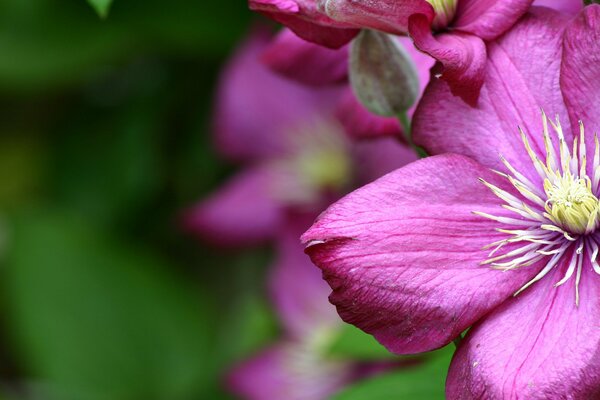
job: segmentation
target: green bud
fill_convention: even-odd
[[[416,68],[412,60],[403,47],[393,37],[377,31],[363,30],[352,43],[349,72],[352,88],[359,101],[372,113],[383,116],[397,116],[407,111],[415,102],[419,93],[419,83]]]

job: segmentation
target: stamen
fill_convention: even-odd
[[[498,240],[484,247],[492,250],[481,264],[506,271],[532,265],[541,261],[546,263],[537,275],[516,292],[515,296],[542,278],[559,265],[566,265],[566,271],[555,287],[563,285],[575,275],[575,302],[579,304],[579,289],[583,268],[584,258],[589,261],[595,273],[600,274],[600,264],[597,260],[600,247],[597,241],[600,236],[595,233],[600,226],[600,201],[597,194],[600,189],[600,143],[598,135],[594,133],[594,151],[593,162],[588,177],[588,157],[583,123],[579,121],[579,133],[572,141],[572,150],[568,145],[558,117],[555,122],[549,120],[542,110],[542,118],[545,159],[541,159],[531,145],[528,135],[519,127],[521,139],[534,168],[543,183],[543,190],[515,168],[501,155],[500,159],[508,172],[492,171],[508,182],[515,189],[509,192],[490,182],[479,180],[504,202],[503,208],[511,212],[516,216],[496,215],[477,211],[473,213],[508,227],[495,229],[507,235],[506,239]],[[556,135],[557,143],[550,136],[549,127],[553,128]],[[509,243],[521,243],[517,247],[505,248]],[[568,265],[563,262],[569,254]]]

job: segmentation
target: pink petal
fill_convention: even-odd
[[[460,0],[458,3],[456,18],[452,25],[455,28],[461,31],[473,34],[485,40],[492,40],[504,33],[514,25],[520,17],[526,13],[530,6],[533,0]]]
[[[270,279],[270,290],[274,304],[288,334],[299,339],[309,336],[316,327],[334,327],[342,323],[334,308],[327,300],[329,288],[323,279],[320,270],[311,263],[310,258],[303,252],[304,248],[300,241],[300,236],[311,224],[314,219],[314,215],[293,215],[286,219],[283,229],[278,232],[277,239],[277,258]]]
[[[449,84],[453,94],[460,97],[466,102],[472,106],[476,105],[480,90],[484,80],[486,63],[486,48],[482,39],[476,36],[457,32],[441,34],[433,36],[429,21],[424,15],[418,14],[411,17],[409,26],[410,34],[414,41],[416,47],[430,55],[442,63],[441,77]]]
[[[415,152],[396,138],[382,138],[373,140],[365,140],[357,141],[354,146],[355,162],[358,167],[357,171],[359,182],[368,183],[386,174],[417,160],[418,158]]]
[[[543,149],[541,108],[551,116],[559,114],[563,122],[568,120],[559,85],[559,73],[562,44],[561,36],[566,20],[556,12],[538,8],[533,14],[527,16],[497,42],[490,43],[488,47],[488,64],[486,77],[477,108],[472,108],[453,96],[445,82],[433,79],[424,94],[413,119],[414,140],[431,154],[451,152],[467,155],[492,168],[504,170],[498,154],[503,155],[519,170],[535,181],[535,173],[529,174],[531,162],[524,150],[518,131],[519,125],[528,133],[534,149]],[[570,130],[568,124],[564,127],[567,138],[570,143]]]
[[[373,138],[389,136],[399,136],[403,133],[398,119],[379,116],[372,113],[363,106],[358,100],[354,94],[350,86],[347,86],[345,91],[338,105],[336,115],[344,127],[346,131],[351,137],[359,139],[364,138]]]
[[[301,342],[285,341],[264,351],[264,352],[235,368],[229,376],[227,382],[230,390],[248,400],[324,400],[328,398],[352,379],[351,365],[323,359],[316,354],[311,354],[311,347]]]
[[[267,349],[260,354],[236,367],[229,375],[227,381],[227,386],[231,391],[245,399],[252,400],[279,400],[285,398],[290,384],[290,378],[285,370],[286,356],[285,348],[278,346]]]
[[[534,399],[579,399],[583,400],[600,398],[600,330],[597,322],[600,311],[600,281],[589,263],[584,265],[580,285],[580,302],[578,308],[575,303],[575,287],[573,279],[558,287],[553,286],[564,275],[569,259],[560,267],[530,288],[505,303],[469,332],[466,339],[460,346],[452,362],[447,380],[447,398],[452,399],[511,399],[515,398]]]
[[[270,196],[272,178],[269,171],[264,168],[247,169],[233,178],[217,191],[190,210],[185,216],[184,221],[185,228],[192,233],[209,242],[220,245],[239,245],[252,244],[272,237],[278,228],[282,217],[280,205]]]
[[[341,92],[337,88],[327,89],[310,88],[282,78],[267,68],[259,59],[270,39],[269,35],[256,31],[238,50],[225,69],[219,82],[215,113],[215,125],[217,146],[222,153],[235,160],[250,161],[279,156],[287,150],[290,144],[289,135],[296,135],[306,124],[324,118],[330,118]]]
[[[338,48],[348,43],[359,31],[348,25],[331,19],[317,9],[316,0],[249,0],[249,5],[252,10],[258,11],[291,29],[299,36],[308,41],[332,48]]]
[[[561,71],[561,86],[568,109],[571,122],[575,129],[579,120],[583,121],[588,133],[600,131],[600,71],[598,67],[600,50],[600,5],[592,5],[586,7],[569,25],[565,32]],[[593,146],[593,135],[587,134],[588,145]]]
[[[535,272],[534,267],[521,269],[509,274],[480,265],[489,253],[481,248],[504,236],[495,231],[498,224],[471,213],[476,210],[494,214],[503,213],[496,197],[478,181],[479,177],[496,182],[496,175],[474,161],[458,155],[443,155],[418,161],[387,175],[347,196],[324,212],[302,238],[314,263],[320,267],[333,290],[330,301],[337,306],[339,314],[345,320],[372,334],[391,351],[400,354],[428,351],[443,346],[521,287]]]
[[[338,50],[331,49],[303,40],[288,29],[283,29],[269,45],[263,54],[262,59],[271,69],[286,77],[305,84],[317,86],[345,82],[348,75],[348,47],[343,47]]]
[[[406,34],[408,31],[408,20],[411,15],[416,14],[423,14],[430,24],[434,16],[434,12],[432,6],[424,0],[373,0],[367,1],[345,0],[319,0],[321,8],[334,20],[347,23],[364,28],[369,28],[395,34]]]
[[[542,6],[556,9],[557,10],[574,15],[583,9],[583,2],[580,0],[535,0],[533,3],[534,6]]]

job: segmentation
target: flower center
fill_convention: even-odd
[[[577,178],[568,173],[556,182],[551,182],[548,178],[544,182],[544,188],[548,198],[547,204],[551,218],[555,223],[570,233],[577,235],[586,234],[594,231],[599,226],[599,199],[591,192],[591,181],[588,179]]]
[[[437,31],[445,29],[455,17],[458,0],[427,0],[433,7],[435,12],[435,16],[432,25],[433,30]]]
[[[274,162],[273,169],[277,175],[273,190],[276,197],[287,204],[300,206],[313,205],[319,202],[324,194],[342,192],[348,184],[352,175],[352,164],[349,143],[342,128],[336,122],[320,120],[301,126],[289,133],[289,152]]]
[[[483,180],[481,181],[506,203],[502,206],[514,215],[494,215],[478,212],[473,213],[511,227],[497,231],[507,234],[506,238],[490,244],[485,248],[494,248],[482,264],[503,270],[510,270],[535,264],[542,266],[538,274],[518,291],[516,295],[545,276],[553,269],[559,267],[565,269],[565,275],[554,285],[559,287],[575,275],[575,302],[579,304],[579,285],[585,259],[600,276],[600,265],[597,260],[600,247],[600,206],[598,196],[600,189],[600,145],[597,135],[594,136],[594,150],[591,167],[588,162],[583,123],[580,123],[580,135],[573,140],[572,152],[567,144],[558,117],[555,123],[548,121],[544,113],[543,117],[545,161],[532,149],[527,135],[521,131],[524,148],[532,162],[533,169],[543,183],[543,188],[518,171],[505,158],[501,159],[509,173],[495,171],[512,185],[514,190],[508,191]],[[558,143],[550,136],[548,122],[555,131]]]

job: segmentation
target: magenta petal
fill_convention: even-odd
[[[354,147],[354,157],[357,167],[357,173],[359,181],[363,183],[368,183],[386,174],[417,160],[418,158],[415,152],[407,146],[401,143],[395,138],[381,138],[374,140],[367,140],[357,141]]]
[[[320,6],[332,19],[364,28],[369,28],[395,34],[406,34],[408,31],[408,21],[410,16],[414,14],[422,14],[429,23],[433,20],[434,12],[432,6],[424,0],[371,0],[367,1],[345,0],[319,0]]]
[[[533,3],[534,6],[542,6],[552,8],[573,15],[577,14],[584,6],[582,0],[535,0]]]
[[[336,115],[344,127],[346,132],[352,137],[357,139],[368,138],[375,138],[384,136],[398,136],[402,134],[402,129],[397,118],[384,117],[376,115],[367,110],[358,100],[354,94],[350,86],[347,87],[338,105]]]
[[[453,94],[460,97],[466,102],[472,106],[476,105],[480,90],[484,80],[486,63],[486,47],[481,38],[470,34],[450,33],[433,36],[428,19],[421,14],[410,17],[410,34],[414,41],[416,47],[430,55],[442,63],[441,77],[449,84]]]
[[[342,323],[334,308],[327,300],[329,288],[323,279],[321,271],[311,263],[310,258],[303,252],[304,248],[300,241],[300,236],[310,225],[314,219],[314,216],[295,215],[286,219],[283,230],[277,234],[277,258],[270,279],[270,290],[275,306],[287,332],[287,334],[300,340],[311,335],[317,327],[324,328],[335,326]]]
[[[290,378],[285,370],[286,356],[285,349],[281,346],[268,349],[262,353],[236,367],[229,375],[227,381],[227,385],[231,391],[245,399],[252,400],[279,400],[285,398],[290,386]]]
[[[600,281],[589,263],[584,264],[580,284],[580,306],[575,305],[575,285],[573,279],[558,287],[553,286],[564,275],[569,258],[560,267],[530,288],[504,304],[469,332],[466,339],[460,346],[452,362],[447,380],[447,398],[452,399],[511,399],[515,398],[532,399],[564,399],[583,400],[600,398],[600,329],[597,322],[600,311]]]
[[[531,171],[531,163],[523,147],[518,131],[519,126],[528,132],[534,149],[543,149],[542,136],[541,108],[551,116],[559,113],[562,121],[567,121],[567,115],[559,85],[560,56],[562,49],[562,32],[567,20],[554,10],[537,8],[534,15],[528,15],[497,42],[489,43],[487,74],[477,107],[471,108],[453,96],[445,82],[433,79],[425,92],[413,118],[413,130],[415,141],[431,154],[451,152],[467,155],[492,168],[504,170],[498,155],[502,154],[521,172]],[[569,126],[563,125],[569,144],[571,139]],[[528,177],[535,179],[534,173]]]
[[[569,25],[565,32],[561,71],[561,86],[572,124],[575,127],[579,120],[583,122],[589,132],[596,132],[600,130],[600,72],[598,65],[600,50],[600,5],[592,5],[586,7]],[[589,144],[592,145],[592,135],[588,135]]]
[[[318,89],[301,85],[282,78],[265,66],[259,59],[270,39],[269,35],[258,33],[253,34],[238,50],[224,71],[219,82],[215,114],[216,141],[219,149],[222,153],[235,160],[246,161],[262,160],[266,157],[276,157],[287,151],[290,145],[290,135],[296,135],[306,125],[322,118],[330,119],[340,94],[339,89]]]
[[[228,386],[231,391],[249,400],[325,400],[353,379],[351,365],[339,362],[324,359],[314,352],[316,350],[307,343],[286,341],[268,349],[254,358],[242,364],[232,371],[227,380]]]
[[[208,198],[197,205],[187,213],[184,220],[185,228],[204,240],[221,245],[241,245],[255,243],[272,237],[278,228],[282,214],[280,206],[271,196],[271,187],[272,177],[269,171],[264,168],[248,169],[236,176]]]
[[[307,252],[324,273],[325,278],[333,289],[330,299],[343,319],[372,334],[392,352],[404,354],[427,351],[443,346],[521,287],[536,272],[531,268],[505,273],[480,265],[489,253],[481,248],[504,236],[495,231],[497,224],[471,213],[477,210],[494,214],[503,213],[497,199],[477,178],[498,180],[492,172],[466,157],[455,155],[442,155],[418,161],[387,175],[347,196],[329,208],[302,237],[308,243]]]
[[[456,17],[453,23],[453,27],[461,31],[473,34],[485,40],[492,40],[504,33],[514,25],[520,17],[526,13],[530,6],[533,0],[459,0]]]
[[[258,11],[264,14],[278,22],[288,27],[299,36],[306,40],[332,48],[338,48],[348,43],[359,32],[346,24],[335,21],[329,18],[324,14],[317,10],[316,0],[249,0],[249,5],[252,10]]]
[[[273,70],[284,76],[302,83],[316,86],[344,82],[348,75],[348,47],[343,47],[338,50],[331,49],[303,40],[288,29],[283,29],[263,53],[262,60]]]

